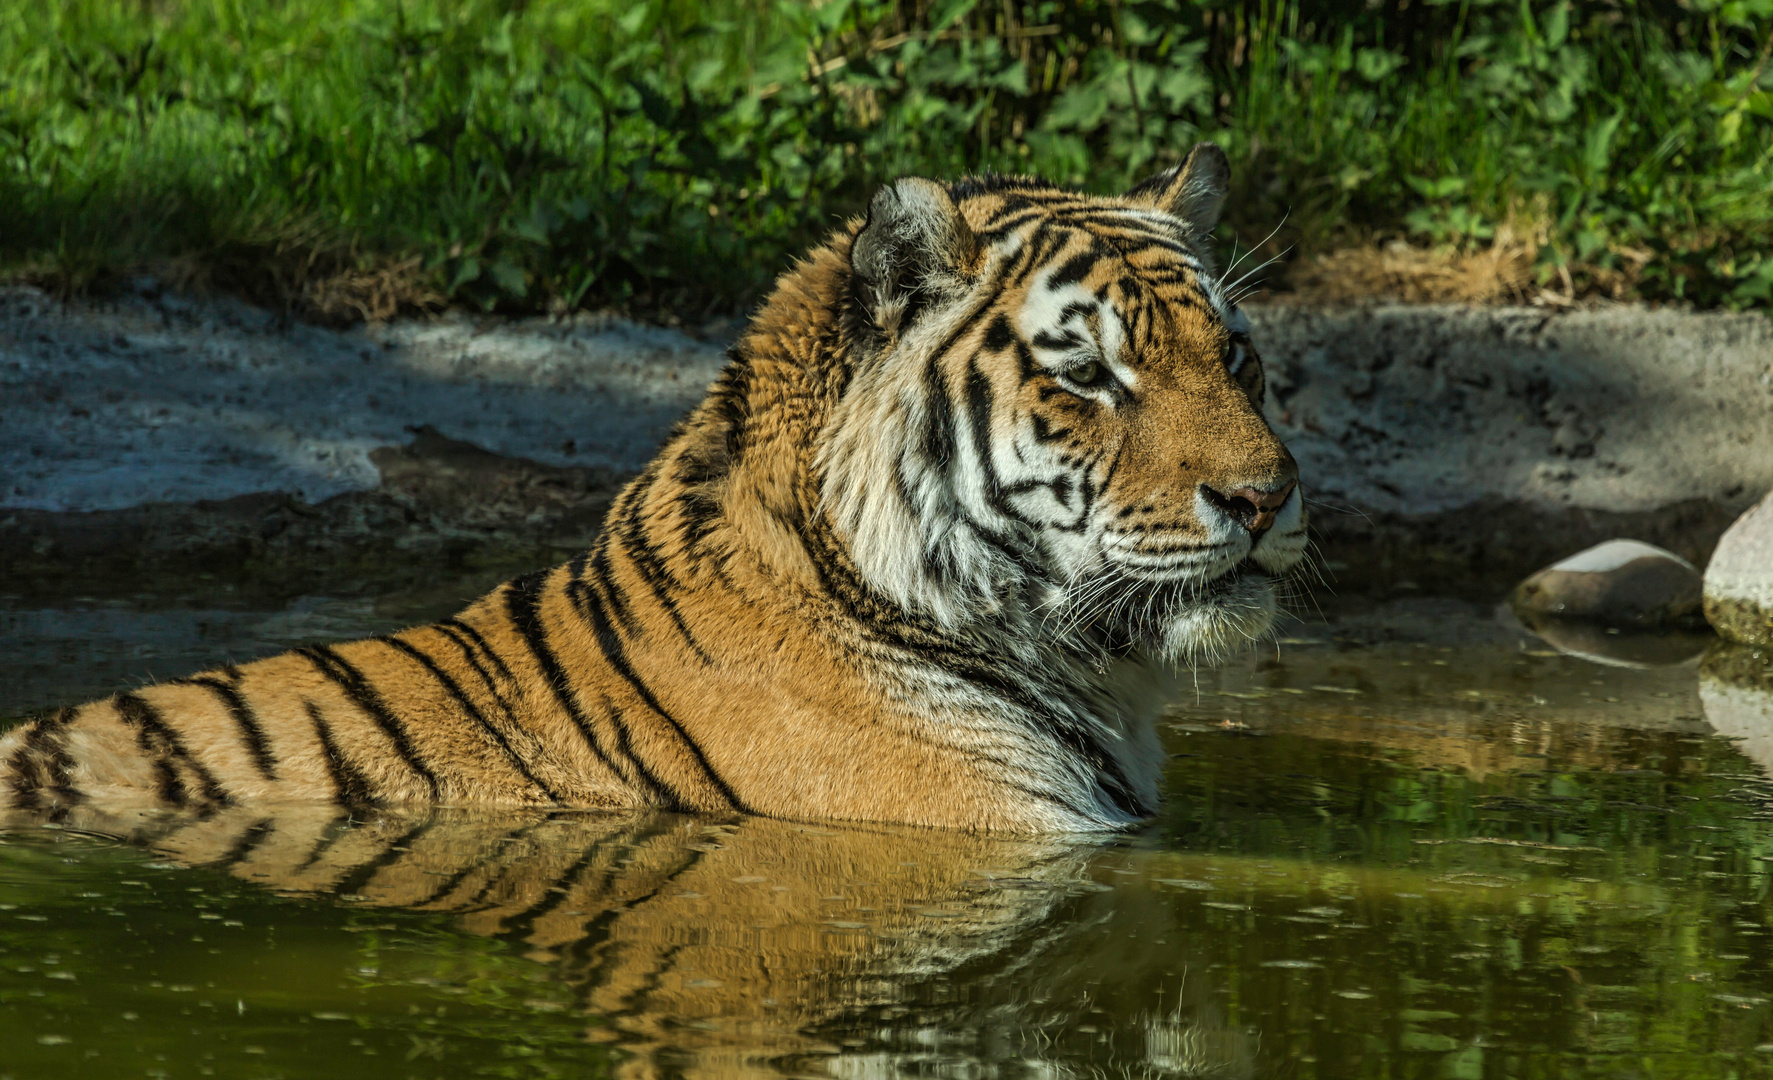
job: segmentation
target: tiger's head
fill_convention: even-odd
[[[819,450],[823,502],[861,575],[878,593],[950,629],[1020,627],[1018,636],[1096,656],[1140,654],[1171,662],[1211,656],[1268,631],[1275,611],[1274,580],[1301,562],[1306,547],[1306,519],[1294,460],[1263,417],[1264,375],[1243,316],[1226,296],[1207,247],[1227,191],[1228,164],[1219,148],[1203,142],[1182,163],[1117,197],[1090,196],[1026,178],[984,178],[948,184],[905,178],[879,191],[849,247],[851,375]]]

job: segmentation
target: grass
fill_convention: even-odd
[[[1391,0],[1368,6],[1317,0],[897,0],[639,0],[16,0],[0,8],[0,273],[74,292],[146,270],[185,286],[215,285],[322,318],[359,319],[454,303],[515,312],[615,305],[691,320],[748,304],[795,252],[864,205],[873,186],[895,175],[1024,170],[1107,191],[1175,161],[1198,138],[1217,140],[1232,156],[1237,184],[1221,243],[1286,258],[1271,271],[1274,288],[1333,299],[1360,294],[1566,302],[1593,295],[1742,308],[1773,307],[1773,0]]]

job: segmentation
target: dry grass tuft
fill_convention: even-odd
[[[1504,232],[1485,250],[1469,252],[1448,248],[1421,248],[1397,239],[1381,246],[1346,247],[1303,258],[1288,268],[1286,301],[1328,305],[1359,301],[1384,300],[1407,303],[1460,303],[1483,304],[1546,302],[1547,295],[1563,302],[1574,302],[1573,289],[1562,296],[1546,293],[1535,285],[1533,270],[1537,245]]]
[[[184,256],[152,262],[139,268],[175,291],[199,295],[218,292],[231,293],[277,311],[317,323],[334,326],[384,322],[400,314],[442,310],[449,302],[417,255],[399,259],[294,245],[277,244],[224,250],[205,257]]]
[[[402,312],[442,310],[449,300],[436,286],[433,277],[424,272],[421,257],[414,256],[364,269],[349,269],[310,279],[303,284],[299,305],[314,317],[330,322],[383,322]]]

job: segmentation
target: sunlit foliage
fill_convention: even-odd
[[[1742,307],[1773,303],[1773,0],[1393,0],[1364,6],[1317,0],[1005,0],[778,0],[288,0],[21,0],[0,7],[0,268],[70,288],[144,265],[332,315],[380,314],[401,305],[454,301],[521,311],[623,302],[690,318],[745,304],[794,252],[864,205],[872,185],[895,174],[1027,170],[1094,189],[1111,189],[1173,161],[1196,139],[1212,138],[1230,151],[1239,184],[1221,240],[1249,247],[1285,219],[1267,254],[1396,240],[1465,253],[1502,242],[1525,247],[1536,281],[1558,289]]]

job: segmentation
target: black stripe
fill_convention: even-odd
[[[1094,305],[1084,303],[1080,301],[1071,301],[1061,311],[1059,320],[1062,324],[1075,319],[1082,319],[1087,322],[1091,317],[1097,314],[1099,309]]]
[[[335,791],[335,800],[342,805],[354,807],[375,807],[381,802],[373,794],[369,781],[343,753],[334,738],[330,727],[324,719],[318,706],[313,701],[305,701],[304,705],[323,749],[323,754]]]
[[[249,751],[259,772],[267,780],[276,780],[276,759],[271,750],[268,739],[253,710],[235,686],[204,676],[196,676],[186,679],[174,680],[171,685],[188,685],[205,687],[220,699],[240,729]]]
[[[174,763],[182,763],[195,777],[206,801],[213,806],[230,806],[233,801],[208,769],[190,755],[179,736],[165,722],[158,710],[134,693],[118,693],[114,698],[119,717],[125,725],[136,729],[139,748],[152,757],[157,775],[160,797],[175,806],[186,803],[186,792]]]
[[[77,716],[77,710],[71,707],[64,707],[48,718],[26,740],[48,755],[47,772],[50,787],[63,801],[83,802],[86,797],[73,786],[71,775],[76,763],[66,747],[67,729]]]
[[[711,486],[688,487],[676,497],[675,502],[678,510],[679,532],[684,545],[683,556],[699,567],[704,554],[703,543],[724,520],[724,507],[714,493],[717,489]]]
[[[588,604],[579,609],[590,619],[597,643],[614,672],[627,683],[647,707],[667,722],[676,732],[683,745],[694,758],[705,776],[731,807],[747,813],[751,812],[721,776],[714,769],[704,753],[673,716],[669,714],[628,662],[625,647],[599,604]]]
[[[396,752],[409,767],[426,782],[434,799],[438,796],[440,788],[438,777],[421,758],[409,738],[404,728],[388,709],[378,692],[367,682],[359,671],[329,646],[315,645],[295,650],[311,661],[322,675],[340,687],[355,706],[364,713],[387,735]]]
[[[1038,528],[1037,524],[1026,517],[1009,502],[1007,490],[996,470],[991,435],[991,416],[994,406],[994,395],[987,378],[980,370],[976,361],[969,364],[966,387],[967,403],[974,455],[984,479],[985,497],[989,506],[1005,518],[1030,528]],[[1036,556],[1020,538],[1000,534],[979,522],[968,522],[982,536],[1013,556],[1018,566],[1034,577],[1044,579],[1046,575]]]
[[[568,565],[569,579],[562,592],[570,607],[583,618],[596,624],[590,613],[595,610],[612,632],[638,634],[643,627],[622,598],[624,594],[612,577],[609,556],[614,537],[607,532],[587,559],[583,554]],[[655,793],[668,797],[677,805],[685,804],[683,793],[653,770],[634,749],[631,730],[623,711],[606,696],[602,700],[604,715],[614,735],[614,749]],[[679,630],[705,663],[713,663],[678,619]],[[674,606],[654,590],[675,619]],[[618,622],[612,625],[606,616],[611,611],[618,613]],[[637,494],[630,507],[637,507],[641,501]],[[624,554],[633,554],[623,547]],[[587,562],[591,573],[586,575]],[[538,621],[537,628],[545,631]]]
[[[458,628],[449,621],[434,625],[435,629],[454,643],[461,651],[465,662],[474,670],[489,693],[509,720],[518,727],[522,726],[514,710],[490,674],[482,664],[478,655],[469,642],[459,635]],[[504,676],[510,680],[508,669]]]
[[[1031,342],[1034,346],[1051,351],[1067,351],[1082,346],[1085,342],[1084,336],[1077,331],[1066,329],[1056,335],[1045,328],[1035,334]]]
[[[45,788],[52,789],[68,801],[79,802],[85,797],[72,787],[69,775],[75,763],[66,751],[64,740],[56,738],[76,716],[76,710],[64,708],[35,722],[8,764],[14,778],[12,786],[21,809],[33,810],[45,807],[40,791]]]
[[[1034,232],[1029,243],[1024,246],[1023,262],[1015,271],[1010,280],[1016,286],[1023,286],[1040,270],[1048,265],[1050,259],[1070,244],[1075,234],[1068,230],[1054,227],[1048,223],[1042,223]]]
[[[495,741],[515,771],[553,800],[559,801],[559,794],[533,774],[503,736],[468,698],[456,681],[441,669],[433,659],[415,647],[397,637],[386,636],[377,639],[417,661],[445,688],[467,715]]]
[[[615,734],[618,750],[646,780],[656,792],[669,798],[675,806],[688,805],[684,793],[674,784],[655,773],[633,749],[631,730],[623,710],[605,695],[602,702],[607,720]],[[577,613],[591,625],[600,647],[608,655],[601,636],[605,632],[616,638],[619,632],[609,619],[602,599],[605,594],[581,579],[568,582],[565,590],[566,598]],[[607,584],[608,580],[605,574],[597,579]],[[601,558],[592,565],[602,565]]]
[[[988,245],[994,245],[1008,235],[1027,223],[1048,216],[1044,210],[1021,207],[1019,212],[1003,214],[987,223],[986,227],[978,231],[978,237]]]
[[[625,507],[620,519],[607,529],[605,541],[600,554],[608,548],[611,533],[620,541],[622,550],[659,605],[663,608],[675,627],[704,665],[712,665],[713,661],[689,630],[672,592],[679,586],[644,534],[645,524],[642,515],[644,500],[637,497]]]
[[[138,746],[148,758],[156,774],[156,794],[161,801],[176,806],[183,806],[186,800],[184,786],[171,763],[166,747],[154,740],[147,727],[131,723],[131,713],[127,711],[124,703],[127,695],[118,694],[114,702],[120,721],[126,725],[135,727]],[[129,696],[130,701],[140,701]]]
[[[953,405],[943,378],[938,356],[930,359],[925,365],[924,382],[926,413],[921,441],[923,454],[929,463],[940,471],[946,469],[954,451],[954,428]]]
[[[893,490],[905,508],[906,512],[914,516],[918,514],[918,499],[914,489],[913,477],[908,473],[912,465],[908,458],[901,458],[895,471]]]
[[[1003,352],[1017,344],[1019,339],[1012,327],[1008,315],[1000,311],[992,320],[986,331],[983,341],[984,348],[992,352]]]
[[[633,612],[625,589],[610,576],[609,549],[610,529],[606,531],[594,547],[582,552],[567,564],[569,582],[585,581],[589,567],[590,578],[600,586],[610,611],[618,622],[631,633],[640,633],[643,629]],[[638,477],[624,494],[621,503],[611,511],[612,519],[641,496],[655,474],[653,469]]]
[[[513,678],[512,672],[501,657],[475,628],[459,618],[452,617],[442,621],[439,625],[450,628],[468,637],[494,664],[503,678],[510,682]]]
[[[45,786],[32,746],[23,742],[8,761],[8,769],[11,775],[10,786],[16,808],[26,810],[42,809],[43,802],[39,790]]]
[[[627,772],[636,772],[644,782],[651,785],[655,794],[663,794],[663,789],[638,760],[628,754],[633,770],[620,769],[603,747],[595,730],[570,689],[569,680],[547,641],[547,632],[540,618],[540,592],[548,572],[538,572],[512,581],[507,586],[506,607],[515,627],[541,671],[544,681],[561,707],[580,732],[589,750],[617,779],[627,779]]]
[[[1093,244],[1086,250],[1072,256],[1063,263],[1046,278],[1045,287],[1050,290],[1055,290],[1064,286],[1082,282],[1106,254]]]
[[[1053,428],[1045,417],[1035,413],[1033,417],[1033,434],[1037,443],[1048,443],[1062,440],[1072,432],[1072,428]]]

